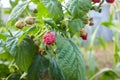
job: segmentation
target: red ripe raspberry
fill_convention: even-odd
[[[102,0],[92,0],[92,2],[97,3],[98,3]]]
[[[106,0],[107,3],[112,3],[116,0]]]
[[[81,37],[83,40],[87,40],[88,34],[87,32],[86,35],[81,36]]]
[[[43,40],[46,45],[51,45],[56,41],[56,37],[54,32],[48,32],[43,35]]]
[[[80,31],[80,36],[83,40],[87,40],[88,33],[87,32],[83,27]]]

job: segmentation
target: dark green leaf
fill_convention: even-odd
[[[9,75],[7,80],[19,80],[21,75],[20,73],[15,73],[17,72],[13,73]]]
[[[69,0],[68,5],[68,9],[70,13],[71,13],[74,18],[78,18],[82,17],[87,13],[89,13],[87,12],[91,9],[92,3],[91,5],[91,0]]]
[[[31,64],[33,56],[36,52],[37,48],[34,44],[34,42],[30,39],[28,37],[24,38],[20,44],[17,44],[18,39],[13,37],[12,37],[8,39],[6,44],[8,44],[6,46],[8,50],[11,54],[12,55],[15,57],[15,61],[19,68],[24,71],[27,71],[29,67]]]
[[[57,56],[57,60],[58,64],[60,67],[64,72],[66,79],[67,80],[86,80],[85,77],[86,77],[85,74],[85,66],[83,58],[81,53],[78,47],[70,40],[68,40],[60,36],[57,36],[57,42],[56,40],[57,48],[57,52],[56,50]]]
[[[71,20],[68,24],[69,30],[71,34],[72,37],[75,33],[76,33],[80,31],[80,29],[84,27],[84,25],[82,21],[83,20],[77,19],[73,19],[75,20]]]
[[[35,30],[36,32],[36,26],[32,26],[28,27],[28,28],[23,31],[25,31],[18,39],[18,43],[20,43],[26,36],[27,35],[31,34],[29,33],[33,34],[34,32]]]
[[[52,58],[51,61],[50,68],[50,72],[53,80],[66,80],[62,70],[58,67],[58,63],[57,63],[55,58]]]
[[[50,26],[56,28],[57,26],[55,22],[53,22],[55,21],[50,18],[45,18],[42,20],[46,21],[44,22],[50,25]]]
[[[45,6],[48,10],[54,20],[57,21],[63,19],[63,12],[61,4],[58,0],[43,0],[43,2]]]
[[[0,79],[8,76],[10,73],[7,65],[3,64],[0,64]]]
[[[28,80],[40,80],[40,77],[42,77],[42,74],[48,69],[49,63],[49,62],[46,58],[39,54],[37,54],[36,56],[35,54],[34,60],[28,71],[28,77],[27,75]]]

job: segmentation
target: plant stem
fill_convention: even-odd
[[[104,2],[104,0],[101,0],[103,1],[99,4],[98,9],[101,7]]]

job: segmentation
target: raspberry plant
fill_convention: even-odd
[[[12,56],[13,62],[12,60],[12,64],[15,64],[21,73],[25,72],[27,73],[26,78],[28,80],[41,80],[45,79],[50,80],[87,80],[87,78],[85,68],[85,63],[82,54],[80,50],[73,40],[72,37],[76,36],[80,37],[84,40],[88,40],[87,39],[88,34],[84,28],[86,24],[91,24],[91,19],[93,19],[89,17],[88,12],[94,8],[94,10],[99,11],[100,7],[104,0],[102,1],[100,5],[96,6],[94,6],[95,3],[91,1],[101,1],[93,0],[71,0],[67,1],[61,0],[32,0],[30,1],[25,1],[22,3],[15,6],[11,13],[7,23],[8,28],[7,28],[9,33],[7,33],[7,35],[2,34],[5,38],[3,42],[4,44],[1,46],[5,48],[5,50]],[[28,5],[32,2],[34,2],[37,6],[37,7],[33,12],[29,11],[28,10]],[[22,13],[26,13],[26,18],[25,16],[20,17]],[[93,26],[93,21],[92,24]]]

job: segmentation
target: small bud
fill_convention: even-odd
[[[35,18],[31,17],[33,16],[28,16],[24,19],[25,23],[28,23],[26,24],[31,25],[35,23]]]
[[[92,6],[91,10],[95,10],[95,6]]]
[[[93,17],[92,16],[89,20],[89,21],[93,21]]]
[[[84,25],[85,24],[88,24],[90,22],[88,21],[90,20],[87,19],[83,20]]]
[[[31,35],[29,36],[32,41],[35,37],[34,35],[33,35]]]
[[[100,10],[97,12],[101,13],[102,11],[102,9],[98,9]]]
[[[36,39],[38,40],[35,40],[35,45],[39,46],[40,44],[40,40]]]
[[[94,24],[95,23],[91,22],[90,21],[89,26],[93,26]]]
[[[15,25],[17,28],[22,29],[25,25],[23,21],[21,20],[20,20],[16,22]]]
[[[37,14],[35,13],[38,13],[38,11],[39,10],[35,9],[34,8],[33,13]]]
[[[43,53],[43,49],[41,48],[39,48],[38,51],[38,53]]]

